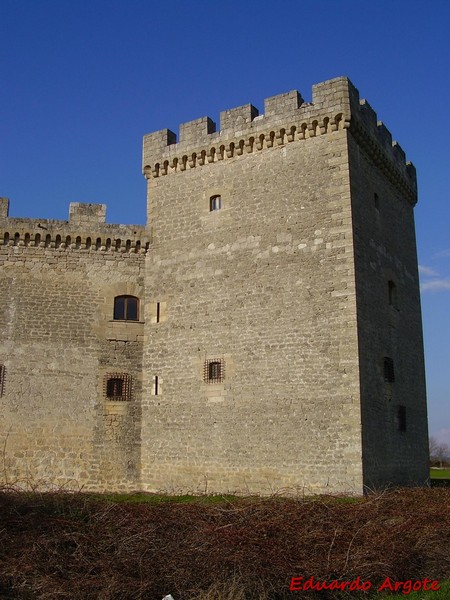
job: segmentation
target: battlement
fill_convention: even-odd
[[[45,219],[15,218],[9,217],[9,198],[0,198],[0,246],[38,247],[65,250],[83,250],[145,254],[151,241],[144,226],[137,225],[106,224],[106,204],[69,203],[69,221]]]
[[[312,86],[312,103],[306,103],[297,90],[264,99],[264,114],[260,114],[257,108],[250,104],[220,112],[220,130],[216,131],[216,125],[208,116],[180,125],[179,141],[175,132],[165,129],[143,136],[143,172],[146,178],[159,177],[255,152],[297,141],[329,134],[347,128],[367,150],[370,155],[385,171],[390,173],[390,179],[399,185],[410,201],[415,203],[417,199],[416,175],[413,165],[406,162],[404,153],[399,144],[393,140],[390,133],[367,102],[360,99],[358,91],[347,77],[339,77]]]

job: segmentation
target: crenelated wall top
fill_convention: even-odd
[[[71,203],[69,209],[69,220],[34,219],[26,218],[9,218],[9,198],[0,198],[0,245],[68,249],[115,251],[130,253],[145,253],[149,246],[150,239],[146,227],[139,225],[106,224],[106,204],[96,204]]]
[[[390,133],[367,102],[360,99],[358,91],[347,77],[339,77],[312,86],[312,103],[305,102],[297,90],[265,99],[263,115],[251,104],[220,112],[220,130],[216,131],[216,125],[208,116],[180,125],[179,140],[174,132],[165,129],[143,136],[143,172],[147,178],[164,176],[248,153],[256,152],[279,145],[331,133],[341,129],[348,129],[367,150],[374,160],[381,165],[392,181],[399,186],[412,203],[417,200],[416,174],[412,164],[406,162],[405,154],[397,142],[393,142]]]

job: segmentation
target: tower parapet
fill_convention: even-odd
[[[18,218],[9,218],[9,199],[0,197],[0,246],[11,246],[53,248],[64,250],[91,250],[141,254],[146,252],[149,246],[150,239],[145,227],[140,225],[122,225],[106,223],[106,205],[102,204],[82,203],[70,203],[69,212],[69,220]]]
[[[208,116],[182,124],[178,141],[175,133],[166,128],[143,137],[143,172],[146,178],[158,177],[233,158],[243,154],[256,152],[295,141],[316,137],[347,128],[366,149],[372,158],[402,190],[410,202],[414,204],[417,200],[417,191],[415,170],[412,164],[405,161],[405,154],[397,142],[393,142],[391,135],[382,122],[378,121],[376,114],[365,100],[360,100],[358,91],[348,78],[340,77],[314,85],[312,89],[312,103],[305,102],[297,90],[264,99],[264,114],[260,114],[257,108],[250,104],[220,112],[220,131]]]

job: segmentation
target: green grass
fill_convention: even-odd
[[[230,503],[257,502],[262,499],[254,496],[238,496],[230,494],[204,495],[169,495],[153,493],[136,492],[134,493],[102,493],[86,494],[87,499],[91,498],[113,503],[148,504],[156,505],[168,503],[177,504],[190,504],[213,505]],[[360,496],[326,496],[318,495],[306,498],[302,498],[303,501],[319,501],[323,503],[338,504],[351,504],[364,502],[364,497]],[[273,496],[272,500],[280,499],[281,502],[286,499],[282,496]]]
[[[379,595],[380,600],[384,597],[388,600],[392,598],[400,598],[398,597],[408,598],[408,600],[449,600],[450,596],[450,580],[449,580],[439,582],[440,589],[436,591],[425,591],[412,592],[409,594],[391,594],[385,597],[381,592]]]
[[[450,479],[450,471],[449,467],[444,469],[430,469],[430,478],[433,479]]]
[[[190,495],[181,495],[175,496],[147,493],[113,493],[109,494],[93,494],[93,498],[108,501],[115,503],[150,504],[176,503],[189,504],[196,504],[214,505],[222,503],[232,502],[238,499],[238,496],[228,495],[204,495],[200,496]]]

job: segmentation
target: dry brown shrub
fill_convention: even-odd
[[[158,600],[170,592],[176,600],[276,600],[286,598],[314,598],[313,593],[289,592],[290,577],[314,576],[315,580],[371,580],[374,586],[388,575],[396,580],[427,578],[440,580],[450,577],[450,488],[392,490],[351,501],[329,497],[293,499],[280,498],[227,501],[212,506],[204,503],[183,504],[169,503],[151,504],[111,503],[85,495],[60,493],[26,494],[8,490],[0,493],[0,598],[9,599]],[[325,592],[319,598],[337,597]]]

